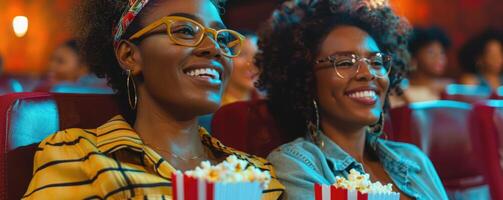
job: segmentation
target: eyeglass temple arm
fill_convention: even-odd
[[[164,18],[154,23],[149,25],[145,27],[139,31],[129,38],[129,40],[131,40],[136,39],[140,37],[146,33],[154,29],[160,25],[167,22],[166,21]]]

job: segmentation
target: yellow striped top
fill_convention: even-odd
[[[144,144],[138,135],[124,119],[123,117],[118,115],[96,129],[70,129],[58,132],[48,137],[41,142],[35,154],[34,162],[33,177],[23,199],[171,199],[172,190],[171,185],[171,173],[176,170],[156,152]],[[235,155],[264,170],[269,170],[273,178],[269,186],[263,193],[262,199],[274,200],[281,198],[285,188],[277,181],[271,164],[264,159],[238,151],[223,145],[216,139],[210,136],[204,128],[200,128],[201,141],[206,146],[217,156]]]

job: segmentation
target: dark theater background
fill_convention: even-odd
[[[46,64],[53,49],[62,42],[71,37],[71,18],[72,6],[78,1],[66,0],[0,0],[0,7],[2,11],[0,15],[0,23],[3,27],[0,31],[0,54],[5,58],[5,72],[13,74],[41,74],[46,68]],[[393,6],[398,13],[406,17],[413,25],[422,26],[436,25],[444,28],[453,41],[453,50],[449,52],[450,62],[449,66],[450,76],[455,77],[459,72],[455,57],[456,49],[470,36],[488,27],[501,28],[503,24],[501,13],[503,13],[503,1],[499,0],[415,0],[391,0]],[[226,9],[225,21],[233,28],[242,28],[256,30],[263,21],[267,19],[270,13],[281,1],[275,0],[230,0]],[[12,30],[12,19],[17,15],[27,16],[29,20],[29,29],[25,37],[17,38]]]

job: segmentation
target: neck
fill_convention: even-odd
[[[250,100],[251,96],[251,93],[249,89],[240,87],[235,84],[228,84],[228,85],[224,93],[224,96],[230,97],[233,99],[237,99],[241,101],[245,101]]]
[[[325,135],[342,148],[346,152],[351,156],[357,160],[361,162],[364,157],[366,136],[365,127],[357,127],[351,128],[347,126],[339,126],[345,123],[341,123],[337,124],[332,122],[321,120],[321,126]]]
[[[429,86],[434,82],[436,78],[435,77],[424,73],[420,71],[410,75],[410,84],[416,86]]]
[[[137,109],[137,115],[134,128],[146,145],[160,150],[169,152],[178,156],[188,158],[195,156],[204,154],[204,149],[200,139],[198,128],[197,119],[195,115],[192,119],[181,120],[176,117],[176,112],[170,112],[167,108],[167,106],[162,106],[155,101],[145,90],[143,87],[139,87],[139,91],[143,95],[139,95],[139,99]]]

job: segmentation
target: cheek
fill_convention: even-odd
[[[383,91],[380,96],[381,100],[381,103],[382,101],[384,105],[384,101],[386,97],[386,95],[389,91],[390,83],[390,79],[388,78],[379,78],[377,81],[379,86],[381,89],[381,91]]]
[[[333,73],[329,72],[321,73],[317,73],[316,80],[317,95],[320,100],[320,101],[331,102],[337,102],[337,99],[340,98],[343,93],[344,88],[342,87],[347,84],[343,82],[345,81],[344,80],[337,78]]]

